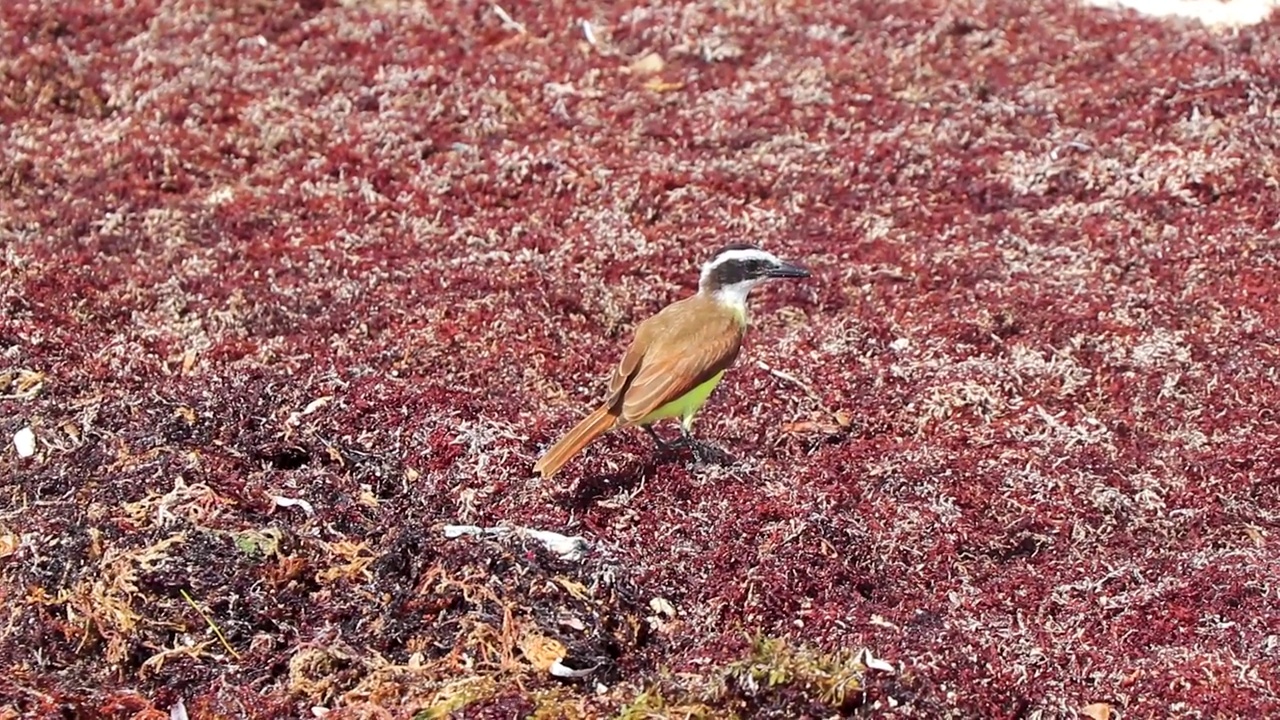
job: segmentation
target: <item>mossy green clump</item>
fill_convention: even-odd
[[[787,700],[817,702],[835,709],[845,709],[858,697],[866,669],[853,650],[841,650],[831,653],[825,653],[803,646],[793,646],[786,639],[760,636],[754,639],[748,658],[727,665],[724,675],[725,693],[738,696],[755,704],[771,705],[775,696],[787,696]]]
[[[804,646],[795,646],[783,638],[760,636],[753,640],[744,658],[699,674],[671,676],[647,688],[615,715],[615,720],[730,720],[763,715],[797,717],[809,715],[816,710],[832,713],[850,709],[859,700],[865,668],[853,650],[826,653]]]
[[[265,530],[246,530],[235,534],[234,539],[237,549],[246,555],[255,558],[264,558],[279,554],[279,549],[283,534],[277,528],[269,528]]]
[[[675,700],[669,699],[658,687],[650,687],[637,696],[634,701],[624,706],[615,717],[615,720],[713,720],[728,717],[732,719],[737,716],[726,716],[724,712],[694,699],[681,692],[673,693]]]
[[[439,689],[424,706],[419,708],[412,716],[412,720],[445,720],[464,710],[470,705],[490,698],[496,692],[496,686],[492,678],[483,676],[475,676],[462,678]]]

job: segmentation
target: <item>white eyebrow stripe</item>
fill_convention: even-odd
[[[732,261],[741,261],[758,260],[770,263],[775,263],[779,262],[777,257],[760,249],[751,248],[749,249],[738,249],[726,251],[721,253],[705,263],[702,269],[700,277],[700,283],[705,283],[716,267],[725,262]]]

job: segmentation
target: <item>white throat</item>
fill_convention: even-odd
[[[719,288],[712,294],[715,301],[733,310],[745,319],[747,312],[747,299],[750,292],[761,280],[756,279],[743,281]]]

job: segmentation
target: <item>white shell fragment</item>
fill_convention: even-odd
[[[589,545],[585,539],[578,536],[567,536],[556,532],[526,528],[491,527],[485,528],[473,525],[446,525],[443,529],[444,536],[448,539],[469,535],[479,537],[504,537],[513,532],[538,541],[562,559],[575,562],[581,560],[589,551]]]
[[[479,537],[498,537],[506,535],[510,529],[502,527],[483,528],[479,526],[471,525],[446,525],[443,531],[446,539],[451,539],[467,535]]]
[[[567,667],[558,660],[553,663],[549,669],[549,673],[554,676],[564,678],[579,678],[584,677],[592,673],[596,668],[594,667],[578,670]]]
[[[36,438],[33,430],[29,426],[21,429],[13,436],[13,443],[19,457],[26,458],[34,456],[36,448]]]
[[[308,515],[314,515],[315,512],[313,507],[306,499],[298,499],[281,496],[273,496],[272,498],[275,505],[279,507],[290,507],[295,506],[299,507]]]
[[[579,618],[567,614],[559,617],[559,624],[577,631],[581,632],[586,630],[586,624]]]
[[[577,536],[566,536],[556,532],[531,529],[525,529],[524,534],[543,543],[549,550],[564,559],[576,562],[584,557],[590,547],[584,539]]]
[[[676,616],[676,609],[666,598],[660,597],[654,597],[649,602],[650,609],[657,614],[672,618]]]
[[[323,396],[312,401],[300,411],[296,411],[290,414],[285,423],[287,425],[295,425],[299,423],[301,418],[312,414],[324,407],[333,399],[333,396]]]
[[[893,665],[885,660],[875,657],[870,650],[864,648],[861,652],[858,661],[868,669],[890,673],[894,673],[895,669]]]

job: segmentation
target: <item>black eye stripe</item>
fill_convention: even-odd
[[[713,272],[716,286],[723,287],[747,280],[762,277],[770,266],[769,262],[759,259],[736,259],[724,261],[718,264]]]

